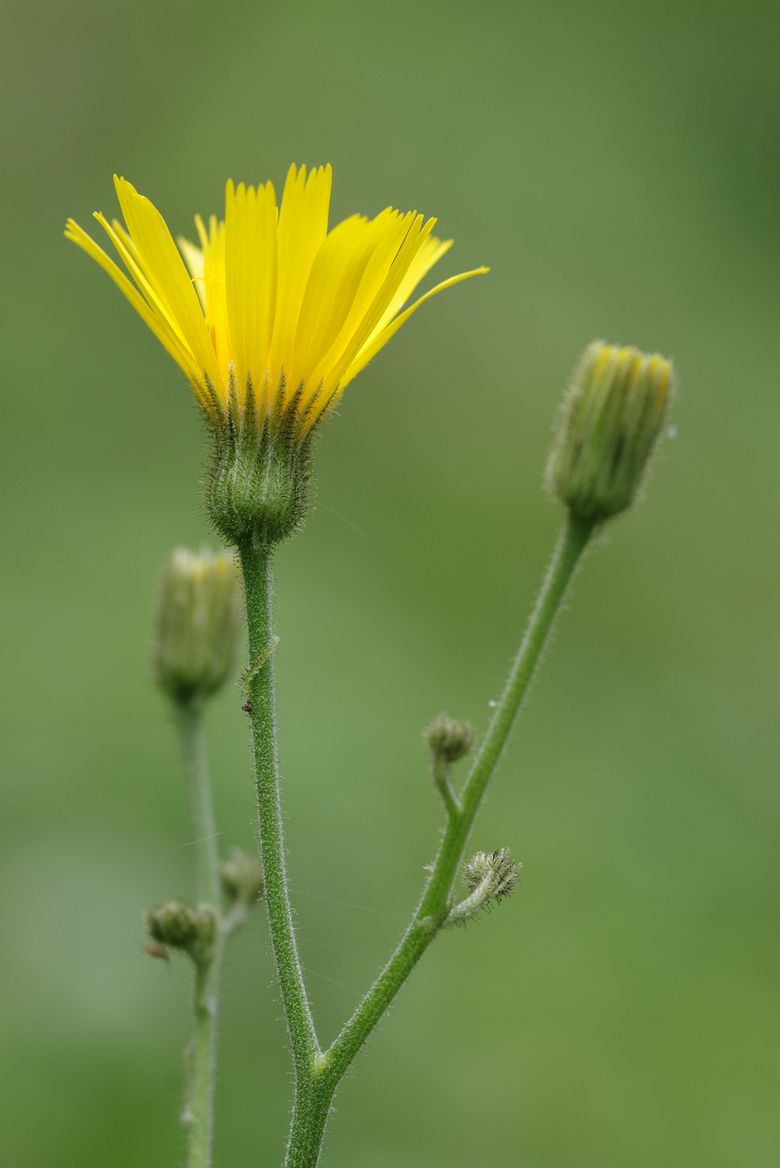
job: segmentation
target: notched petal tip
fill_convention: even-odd
[[[138,194],[136,187],[122,176],[115,173],[113,176],[114,187],[118,197],[121,197],[120,192],[127,190],[129,194],[136,195]]]
[[[102,250],[85,229],[72,218],[69,218],[66,222],[64,234],[67,239],[88,252],[93,248],[101,252]]]

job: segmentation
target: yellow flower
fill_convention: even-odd
[[[299,439],[307,434],[361,370],[426,299],[460,281],[489,270],[483,267],[448,278],[406,307],[417,285],[452,244],[433,235],[435,220],[387,208],[371,220],[356,214],[328,230],[331,166],[309,171],[291,166],[278,209],[272,182],[253,188],[227,182],[225,219],[195,220],[200,247],[181,238],[178,248],[160,212],[125,179],[115,178],[116,191],[126,226],[95,213],[129,275],[76,223],[69,219],[65,233],[106,271],[187,376],[204,411],[216,426],[248,404],[259,419],[285,414]]]

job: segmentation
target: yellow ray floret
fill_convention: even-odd
[[[372,219],[354,215],[328,230],[332,175],[330,166],[311,169],[290,167],[278,208],[272,182],[253,187],[227,182],[224,221],[212,216],[207,224],[196,216],[197,244],[184,239],[175,242],[159,211],[127,181],[115,176],[115,186],[125,225],[95,213],[126,271],[71,219],[65,233],[105,270],[187,376],[201,404],[214,422],[226,414],[232,394],[242,406],[250,386],[260,410],[271,411],[282,393],[284,405],[293,403],[304,433],[423,302],[444,289],[489,269],[482,267],[450,277],[407,306],[417,285],[452,245],[433,236],[434,220],[388,208]]]

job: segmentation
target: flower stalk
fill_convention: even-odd
[[[220,877],[216,827],[206,751],[204,728],[203,705],[197,701],[178,704],[175,709],[189,811],[189,819],[195,854],[197,899],[216,906],[220,903]]]
[[[227,941],[245,922],[250,910],[262,894],[264,884],[257,860],[236,849],[220,864],[205,746],[202,702],[178,703],[176,710],[190,813],[190,824],[196,856],[198,907],[177,899],[168,900],[147,915],[148,931],[156,943],[185,952],[194,964],[191,1040],[185,1054],[185,1099],[180,1120],[187,1136],[187,1168],[211,1168],[212,1154],[220,987]]]
[[[203,726],[203,708],[200,702],[181,703],[176,710],[190,813],[190,824],[195,847],[198,898],[209,903],[218,915],[213,943],[192,953],[195,969],[191,1042],[185,1056],[186,1072],[185,1102],[181,1118],[187,1137],[187,1168],[210,1168],[212,1157],[218,1022],[218,996],[224,955],[226,935],[219,913],[221,900],[219,864],[213,805],[208,773]]]
[[[269,544],[256,545],[250,538],[239,550],[245,585],[250,665],[247,676],[247,705],[252,725],[261,857],[265,881],[265,894],[273,951],[285,1012],[295,1071],[295,1114],[306,1113],[316,1063],[320,1052],[302,969],[289,897],[280,793],[275,708],[274,663],[272,617],[272,559]],[[298,1164],[288,1153],[288,1164]]]

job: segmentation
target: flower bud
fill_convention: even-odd
[[[188,953],[197,963],[207,959],[212,950],[217,930],[216,914],[210,905],[200,905],[197,909],[181,898],[171,898],[148,912],[145,919],[150,938],[158,945],[181,950]]]
[[[153,663],[157,681],[164,692],[176,702],[184,704],[210,696],[224,684],[233,666],[239,629],[240,597],[237,567],[230,552],[214,554],[206,550],[196,553],[180,548],[173,552],[164,569],[159,598],[156,636],[153,649]]]
[[[647,355],[632,347],[620,347],[595,340],[585,350],[564,401],[556,438],[548,464],[546,476],[548,488],[579,518],[597,522],[619,513],[632,503],[640,486],[648,460],[664,421],[673,383],[673,371],[670,362],[657,354]]]
[[[424,732],[424,737],[435,760],[441,760],[448,764],[458,761],[468,753],[474,743],[474,730],[470,725],[451,718],[443,712],[431,722]]]
[[[463,874],[464,882],[471,893],[485,885],[489,896],[498,901],[511,893],[517,886],[521,864],[513,859],[507,847],[490,852],[478,852],[468,861]]]
[[[513,859],[508,849],[502,848],[491,852],[478,852],[469,860],[464,869],[463,876],[468,894],[461,902],[451,909],[446,924],[462,924],[478,915],[482,910],[498,903],[512,892],[517,886],[522,865]]]
[[[227,859],[223,860],[220,866],[220,875],[223,892],[229,904],[241,903],[251,907],[262,895],[264,888],[264,878],[261,864],[257,858],[235,848],[231,852]]]

